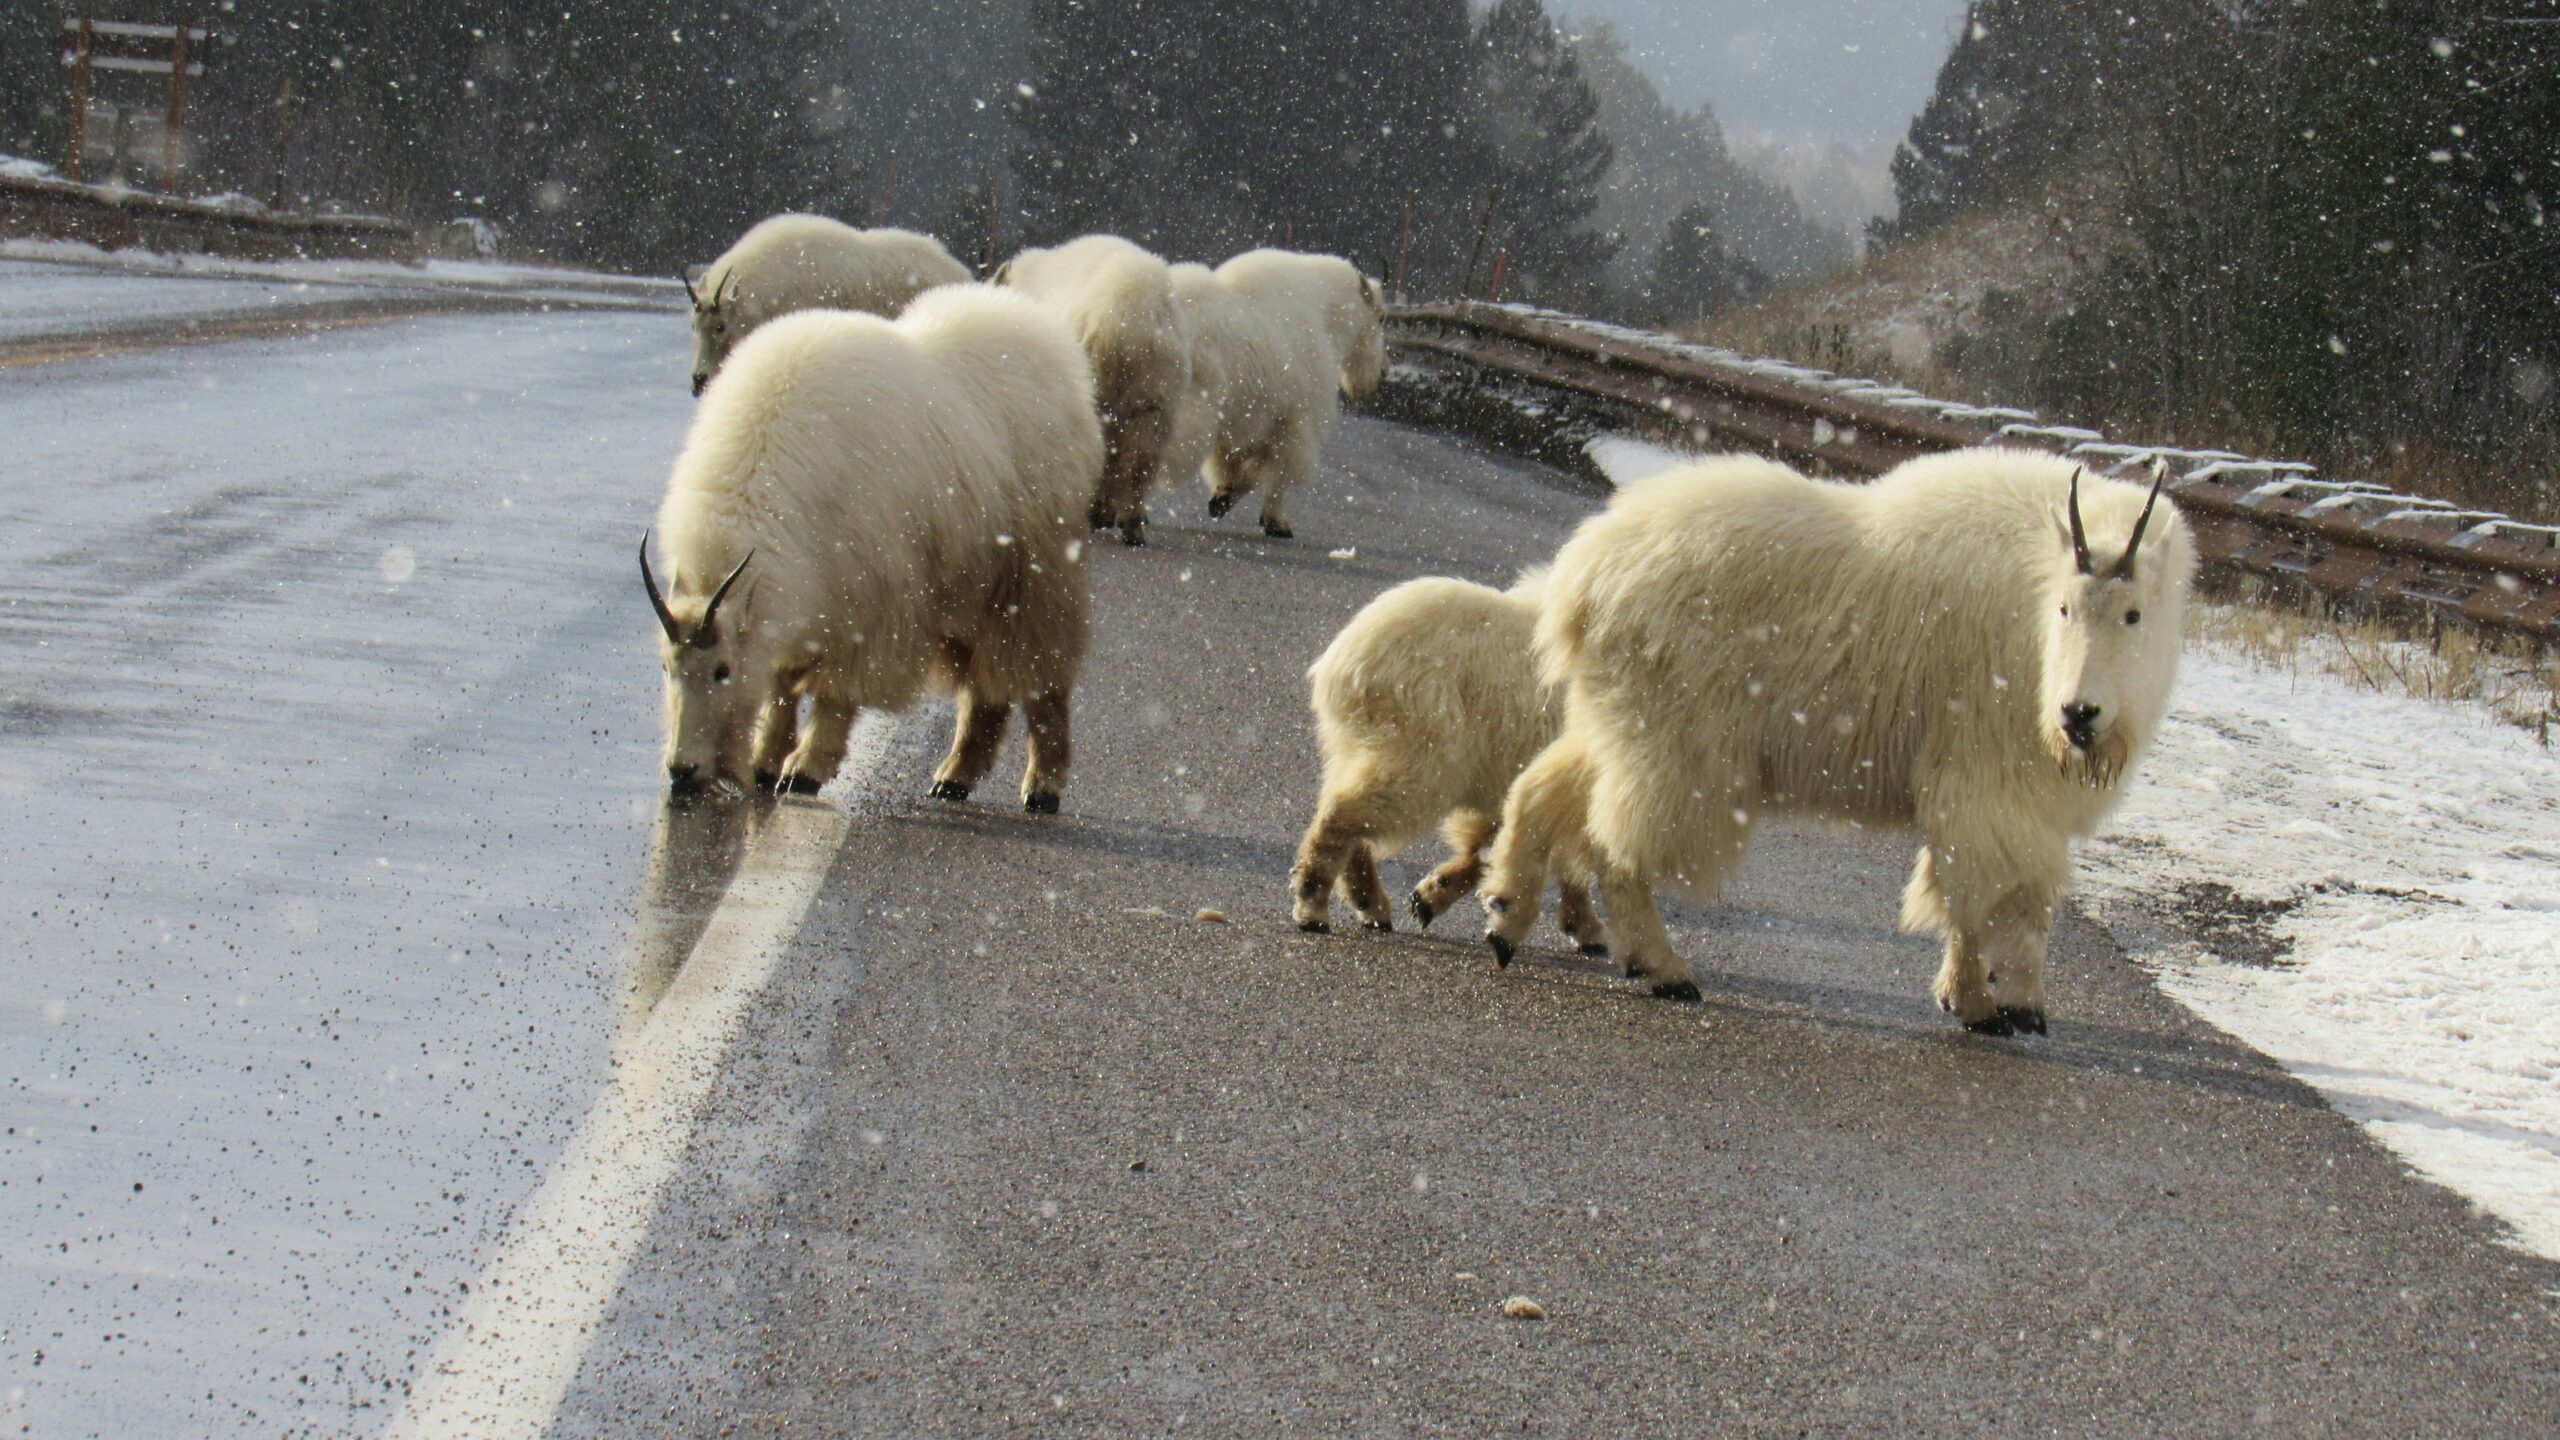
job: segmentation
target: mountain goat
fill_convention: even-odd
[[[1021,794],[1027,811],[1055,812],[1069,761],[1068,699],[1089,634],[1082,516],[1103,460],[1084,351],[1059,321],[1028,299],[997,289],[958,285],[925,292],[895,321],[844,311],[807,311],[768,323],[738,348],[698,408],[657,517],[670,579],[661,593],[642,544],[641,574],[663,635],[669,785],[684,792],[718,779],[812,793],[838,770],[857,709],[904,709],[929,685],[957,692],[958,727],[931,793],[963,799],[991,767],[1013,704],[1024,705],[1030,752]],[[796,724],[805,697],[811,723]]]
[[[1376,285],[1344,259],[1264,249],[1238,255],[1213,271],[1193,264],[1172,267],[1175,290],[1191,322],[1194,396],[1184,415],[1175,480],[1206,463],[1211,486],[1210,516],[1221,517],[1245,492],[1262,488],[1261,527],[1274,538],[1291,537],[1283,505],[1288,488],[1314,474],[1323,437],[1337,416],[1340,398],[1364,399],[1384,376],[1383,303]]]
[[[1709,895],[1743,855],[1755,817],[1772,810],[1918,827],[1926,841],[1903,897],[1902,926],[1945,941],[1934,996],[1972,1030],[2044,1032],[2046,940],[2069,879],[2068,843],[2099,826],[2164,715],[2179,656],[2185,594],[2196,563],[2187,527],[2175,511],[2155,514],[2160,489],[2086,478],[2069,462],[2035,452],[1981,449],[1917,458],[1864,487],[1811,481],[1771,462],[1731,456],[1637,482],[1581,526],[1556,557],[1536,636],[1542,671],[1567,691],[1563,730],[1511,787],[1483,894],[1496,961],[1506,964],[1534,916],[1546,868],[1559,858],[1596,872],[1625,968],[1666,998],[1697,998],[1689,963],[1674,953],[1650,893],[1657,879]]]
[[[1026,250],[1006,261],[993,276],[996,283],[1018,289],[1056,310],[1083,342],[1094,369],[1107,455],[1103,478],[1089,513],[1093,529],[1117,527],[1125,544],[1143,545],[1148,491],[1166,483],[1166,461],[1173,439],[1176,414],[1191,390],[1191,339],[1189,323],[1174,294],[1169,266],[1146,249],[1113,235],[1089,235],[1055,248]]]
[[[856,310],[893,318],[915,296],[930,287],[967,282],[972,276],[935,239],[900,229],[861,230],[822,216],[787,213],[761,220],[704,269],[699,285],[687,277],[694,338],[691,388],[699,396],[735,346],[760,326],[784,314],[807,309]]]
[[[1522,767],[1553,739],[1561,712],[1560,695],[1529,680],[1532,638],[1545,574],[1533,569],[1506,592],[1445,577],[1418,579],[1393,587],[1366,606],[1346,625],[1308,671],[1324,770],[1323,788],[1292,872],[1294,920],[1305,931],[1329,930],[1329,893],[1337,884],[1367,927],[1392,929],[1390,907],[1374,863],[1439,823],[1453,854],[1412,891],[1407,905],[1424,927],[1476,886],[1505,794]],[[1562,887],[1558,926],[1588,954],[1606,954],[1606,940],[1583,885],[1569,878]]]

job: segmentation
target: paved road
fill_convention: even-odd
[[[655,667],[628,556],[685,416],[677,318],[479,316],[30,367],[0,380],[0,857],[21,947],[0,954],[0,1417],[35,1434],[371,1434],[490,1374],[558,1362],[496,1409],[559,1435],[874,1434],[2549,1433],[2560,1418],[2560,1267],[2519,1256],[2274,1068],[2173,1007],[2088,924],[2061,928],[2049,1040],[1968,1037],[1927,1005],[1931,948],[1888,930],[1907,846],[1887,837],[1772,827],[1726,906],[1671,910],[1708,1001],[1667,1006],[1552,943],[1498,975],[1467,933],[1303,936],[1286,924],[1285,869],[1315,778],[1300,672],[1328,634],[1384,584],[1420,572],[1502,580],[1594,503],[1534,471],[1387,425],[1347,424],[1288,544],[1200,519],[1196,491],[1169,501],[1145,551],[1098,550],[1099,645],[1079,702],[1078,765],[1060,818],[921,798],[948,717],[930,711],[866,731],[866,761],[813,804],[666,810],[653,794]],[[1537,1323],[1497,1313],[1513,1293],[1547,1306]]]

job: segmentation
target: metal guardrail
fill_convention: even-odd
[[[360,258],[413,262],[419,258],[419,237],[408,224],[382,216],[294,214],[225,206],[52,178],[0,176],[0,235],[72,240],[110,249],[137,247],[170,252],[202,253],[253,259]]]
[[[2032,412],[1936,400],[1906,389],[1525,307],[1462,302],[1390,308],[1391,386],[1433,377],[1445,386],[1497,391],[1527,424],[1556,431],[1628,429],[1691,448],[1742,447],[1825,473],[1866,478],[1920,454],[1983,444],[2026,445],[2072,456],[2103,472],[2133,472],[2157,458],[2172,466],[2171,495],[2186,514],[2208,567],[2314,590],[2324,596],[2551,641],[2560,640],[2560,530],[2359,481],[2321,479],[2307,463],[2256,459],[2230,452],[2121,444],[2087,429],[2042,424]]]

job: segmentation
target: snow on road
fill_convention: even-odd
[[[2507,1222],[2525,1248],[2560,1259],[2560,812],[2560,754],[2471,708],[2360,692],[2324,676],[2293,677],[2210,652],[2188,656],[2173,713],[2124,810],[2083,856],[2084,893],[2099,917],[2158,971],[2163,988],[2212,1022],[2284,1064],[2414,1166]]]
[[[2281,674],[2232,655],[2189,654],[2170,718],[2126,805],[2080,858],[2081,900],[2169,993],[2210,1022],[2282,1063],[2418,1170],[2507,1222],[2522,1247],[2560,1259],[2560,771],[2560,754],[2472,705],[2388,698],[2319,674]],[[1616,484],[1630,483],[1690,458],[1649,442],[1608,435],[1587,451]]]

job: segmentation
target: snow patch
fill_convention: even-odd
[[[2560,1260],[2560,916],[2560,755],[2462,705],[2393,698],[2208,653],[2187,657],[2174,708],[2121,813],[2082,858],[2090,910],[2121,937],[2186,932],[2137,956],[2169,994],[2235,1037],[2277,1060],[2419,1171],[2506,1222],[2518,1246]],[[2182,896],[2194,907],[2165,927],[2156,922]]]
[[[1615,433],[1596,436],[1585,444],[1584,453],[1614,487],[1620,487],[1694,462],[1697,457],[1648,441]]]

